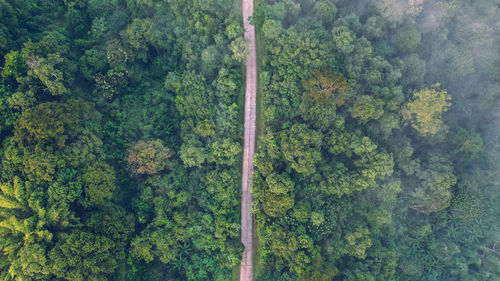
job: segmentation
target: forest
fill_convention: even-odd
[[[254,13],[251,19],[257,34],[258,83],[257,140],[252,188],[255,223],[254,280],[259,281],[388,281],[500,281],[500,0],[254,0]],[[237,280],[242,256],[240,214],[246,59],[248,55],[239,0],[0,0],[0,281],[55,280],[94,281]]]

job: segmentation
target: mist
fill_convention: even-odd
[[[278,274],[265,273],[257,280],[287,280],[282,274],[294,275],[298,261],[294,257],[275,252],[278,236],[267,233],[283,231],[290,240],[298,233],[308,236],[320,246],[322,262],[310,266],[321,272],[321,266],[337,268],[335,280],[395,280],[497,280],[499,276],[500,207],[497,202],[500,194],[499,136],[500,56],[500,9],[497,1],[437,1],[415,0],[345,1],[288,1],[269,1],[258,13],[257,27],[264,35],[263,70],[266,76],[261,95],[266,109],[273,111],[265,117],[268,131],[257,150],[256,171],[257,219],[261,242],[269,266],[275,265]],[[327,79],[326,68],[347,78],[345,103],[334,99],[335,107],[311,102],[307,95],[318,96],[308,85]],[[296,134],[300,124],[303,135],[321,134],[321,145],[308,147],[302,155],[315,166],[301,167],[288,152],[288,147],[280,147],[286,160],[266,159],[265,154],[279,149],[275,145],[293,141],[289,132]],[[293,198],[294,204],[281,207],[291,210],[285,214],[270,210],[267,204],[277,199],[269,197],[273,190],[264,183],[270,176],[268,168],[272,164],[276,172],[285,173],[295,184],[294,190],[286,193],[281,200]],[[359,148],[358,138],[365,140],[374,148],[368,153]],[[369,171],[376,174],[373,182],[357,174]],[[305,221],[300,212],[311,212],[311,223]],[[295,254],[304,251],[311,259],[318,256],[309,250],[296,250]],[[319,213],[324,219],[323,224],[312,218]],[[380,160],[377,164],[366,158],[368,154]],[[291,66],[300,67],[300,72],[290,71]],[[298,143],[305,138],[300,135],[294,141]],[[377,172],[367,167],[377,165]],[[322,157],[313,156],[316,149]],[[372,164],[363,167],[359,161]],[[290,67],[279,66],[284,61]]]
[[[242,263],[244,280],[273,281],[311,280],[318,281],[499,281],[500,275],[500,0],[245,0],[246,6],[255,8],[250,21],[255,28],[255,42],[245,35],[254,29],[243,26],[242,3],[237,0],[25,0],[0,1],[0,280],[236,280]],[[256,138],[254,158],[244,153],[244,133]],[[258,77],[257,87],[246,88],[247,77]],[[246,73],[250,45],[257,53]],[[246,112],[255,123],[243,125]]]

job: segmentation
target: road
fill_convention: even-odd
[[[244,130],[243,166],[242,171],[242,191],[241,214],[241,240],[245,248],[241,265],[240,266],[240,281],[251,281],[253,278],[253,215],[251,211],[252,201],[251,187],[254,167],[253,162],[255,146],[256,116],[257,75],[256,47],[254,26],[250,25],[248,18],[253,15],[253,0],[242,0],[242,10],[245,34],[245,38],[248,45],[249,54],[246,66],[246,82],[245,105]]]

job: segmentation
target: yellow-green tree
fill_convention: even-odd
[[[272,173],[267,177],[263,186],[267,187],[261,198],[260,197],[264,211],[270,216],[273,217],[278,217],[284,215],[287,211],[293,207],[294,203],[293,191],[295,183],[285,174]]]
[[[358,227],[355,232],[346,234],[344,237],[346,242],[346,250],[349,255],[362,259],[366,259],[366,250],[371,247],[373,243],[370,237],[370,230],[366,228],[362,227]]]
[[[435,83],[431,89],[424,89],[415,93],[412,98],[402,110],[403,120],[408,123],[422,135],[434,135],[441,129],[443,124],[442,117],[442,113],[447,111],[451,105],[450,101],[452,97],[448,95],[446,90],[440,90],[440,83]]]

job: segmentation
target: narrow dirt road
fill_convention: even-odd
[[[253,0],[242,0],[242,10],[245,33],[245,37],[248,43],[249,55],[246,66],[246,83],[245,106],[244,129],[244,140],[242,178],[241,226],[241,240],[245,248],[241,265],[240,266],[240,281],[251,281],[253,278],[253,215],[251,211],[252,201],[251,187],[254,167],[253,163],[255,144],[256,118],[257,73],[256,47],[254,26],[250,25],[248,18],[253,15]]]

